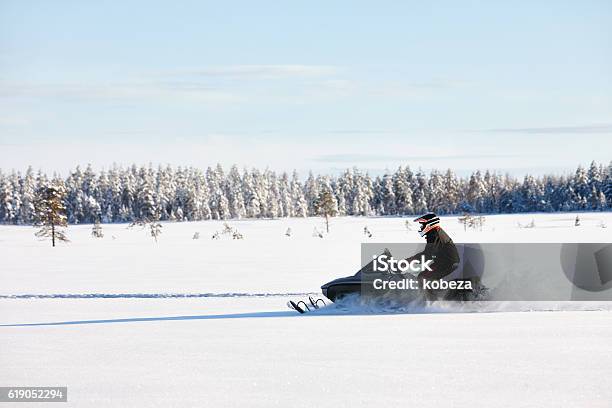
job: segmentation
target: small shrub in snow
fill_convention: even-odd
[[[234,230],[228,223],[224,223],[223,226],[222,234],[232,235],[234,231]]]
[[[98,221],[97,219],[92,228],[92,230],[91,235],[95,238],[103,238],[104,235],[102,229],[99,219]]]
[[[534,218],[533,220],[532,218],[531,222],[525,225],[523,225],[519,222],[517,222],[519,228],[526,228],[530,229],[531,228],[535,228],[536,226]]]
[[[221,233],[220,234],[217,230],[213,235],[211,239],[216,240],[220,239],[222,235],[225,236],[230,237],[235,240],[240,239],[244,239],[244,236],[235,228],[231,227],[228,223],[224,223],[224,227]]]
[[[157,242],[159,237],[162,232],[162,226],[159,221],[159,215],[155,215],[150,218],[148,217],[143,217],[131,223],[128,228],[132,228],[139,225],[143,229],[148,228],[150,232],[151,237]]]
[[[481,231],[486,220],[485,216],[475,216],[466,213],[461,217],[458,218],[458,222],[464,225],[464,231],[467,231],[468,228]]]
[[[312,236],[314,237],[323,238],[323,233],[320,231],[319,231],[317,227],[314,227]]]

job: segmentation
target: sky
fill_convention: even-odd
[[[612,7],[611,1],[345,1],[274,2],[270,1],[22,1],[0,0],[0,170],[24,170],[27,166],[64,173],[77,164],[105,168],[115,164],[163,164],[204,167],[216,164],[329,173],[356,166],[375,174],[404,165],[427,170],[452,168],[461,174],[479,168],[515,174],[565,173],[594,160],[605,163],[612,161]]]

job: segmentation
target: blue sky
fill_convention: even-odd
[[[98,168],[117,163],[166,163],[204,167],[216,163],[287,169],[331,171],[355,165],[376,173],[408,163],[414,168],[495,169],[515,174],[563,172],[594,160],[608,162],[612,157],[612,4],[608,1],[493,1],[469,2],[332,1],[290,2],[20,1],[0,1],[0,169],[33,167],[64,172],[73,165],[91,163]]]

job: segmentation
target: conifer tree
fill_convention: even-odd
[[[325,218],[326,228],[327,233],[329,233],[329,218],[337,215],[338,210],[337,201],[332,192],[330,187],[325,186],[321,191],[318,197],[315,201],[314,207],[317,215],[321,216]]]
[[[51,184],[39,187],[36,192],[35,201],[35,214],[36,226],[42,227],[34,234],[38,237],[51,239],[52,246],[55,247],[56,241],[68,242],[69,241],[63,228],[67,226],[66,207],[64,201],[66,196],[66,192],[63,183],[57,181]]]
[[[294,171],[292,176],[291,187],[292,216],[297,217],[307,217],[307,203],[305,199],[303,190],[296,171]]]

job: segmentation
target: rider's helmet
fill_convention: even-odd
[[[426,235],[433,229],[439,227],[440,220],[438,216],[434,213],[427,213],[413,220],[415,222],[419,222],[421,226],[419,233],[422,237]]]

